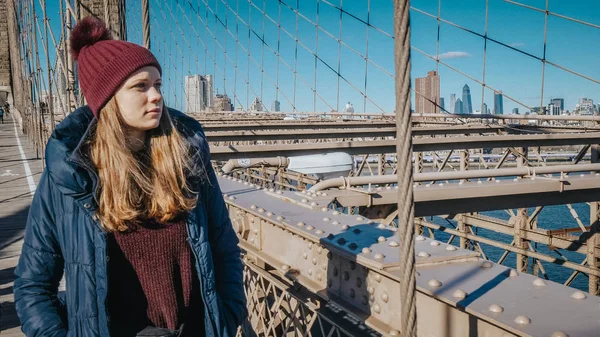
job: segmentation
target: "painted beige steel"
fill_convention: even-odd
[[[280,168],[284,168],[288,166],[290,162],[289,158],[278,156],[280,157],[268,158],[236,159],[229,160],[226,164],[222,166],[221,170],[225,173],[230,173],[232,170],[240,168],[248,168],[260,166]]]

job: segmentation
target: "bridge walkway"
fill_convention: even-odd
[[[14,271],[21,251],[26,220],[34,191],[43,170],[42,160],[37,158],[35,150],[30,146],[27,137],[18,135],[16,121],[5,115],[4,124],[0,124],[0,304],[1,308],[0,327],[0,334],[4,337],[24,336],[20,329],[20,323],[15,312],[13,290]]]

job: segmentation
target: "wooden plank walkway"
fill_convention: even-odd
[[[18,260],[22,245],[22,241],[28,212],[32,198],[31,188],[35,188],[42,172],[42,159],[36,159],[36,153],[29,144],[26,136],[17,136],[13,120],[5,117],[4,124],[0,124],[0,304],[2,311],[0,322],[0,336],[5,337],[24,336],[20,329],[20,324],[14,309],[14,300],[12,287],[14,277],[13,273]],[[25,161],[30,169],[26,172]],[[20,140],[22,150],[18,147]],[[22,152],[26,159],[22,160]]]

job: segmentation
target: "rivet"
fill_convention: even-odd
[[[247,186],[250,184],[248,182],[244,182],[244,185]]]
[[[315,233],[319,235],[323,234],[325,233],[321,230],[317,230]]]
[[[355,291],[352,287],[350,290],[350,294],[349,294],[351,298],[354,298],[355,296]]]
[[[302,199],[301,200],[302,203],[306,203],[309,201],[305,198],[304,198]]]
[[[430,243],[431,246],[439,246],[440,244],[440,242],[436,240],[432,240]]]
[[[382,236],[379,236],[377,240],[379,242],[385,242],[386,240],[386,238]]]
[[[345,230],[349,229],[349,225],[344,225],[343,224],[342,229]]]
[[[349,261],[349,266],[351,270],[355,270],[356,268],[356,263],[353,261]]]
[[[425,237],[421,235],[417,235],[415,238],[416,241],[425,241]]]
[[[367,305],[368,303],[368,298],[367,296],[363,296],[362,299],[362,303],[363,305]]]
[[[466,298],[467,295],[465,291],[458,289],[453,293],[453,297],[458,299],[462,299]]]
[[[399,336],[400,332],[397,330],[390,330],[389,334],[392,336]]]
[[[332,224],[335,225],[339,225],[339,222],[337,221],[333,221]]]
[[[260,233],[259,232],[259,229],[255,228],[254,230],[253,228],[253,233],[256,234]]]
[[[371,249],[366,247],[362,249],[362,253],[365,254],[369,254],[371,253]]]
[[[425,257],[425,258],[430,256],[430,254],[426,252],[422,251],[423,252],[419,252],[418,255],[420,257]]]
[[[356,287],[359,288],[362,286],[362,280],[359,278],[357,278],[356,281]]]
[[[254,237],[253,239],[252,237],[249,241],[250,243],[254,243],[255,241]]]
[[[310,203],[311,206],[315,206],[318,204],[314,201]]]
[[[276,192],[277,194],[282,195],[283,193],[283,192],[279,190],[279,191]]]
[[[262,188],[260,186],[256,185],[255,189],[256,187],[256,190],[260,190]]]
[[[313,242],[309,242],[307,246],[309,249],[312,249],[313,244],[311,243]]]
[[[327,196],[328,194],[326,192],[322,192],[322,196]]]
[[[571,296],[571,298],[579,300],[582,300],[586,298],[586,296],[583,292],[579,291],[575,291]]]
[[[305,227],[307,231],[308,229],[309,231],[314,229],[315,228],[311,225],[309,225]]]
[[[307,273],[309,274],[307,275],[312,275],[313,271],[312,273],[312,269],[308,269]]]
[[[348,281],[350,277],[349,273],[348,272],[344,272],[343,277],[345,281]]]
[[[312,193],[311,196],[313,197],[317,197],[317,194],[316,193]]]
[[[338,275],[338,271],[337,267],[334,267],[332,272],[333,274],[333,276],[337,277]]]
[[[320,254],[322,253],[323,248],[320,246],[318,246],[317,249],[317,253]]]
[[[299,193],[306,194],[307,193],[306,190],[303,190]]]
[[[481,266],[483,268],[491,268],[493,265],[493,263],[489,261],[486,261],[482,263]]]
[[[308,254],[307,253],[303,253],[303,258],[306,260],[308,256]]]
[[[333,281],[330,279],[329,278],[327,282],[328,286],[328,287],[332,287],[333,285]]]
[[[357,219],[355,220],[362,221],[365,219],[363,217],[359,216],[355,218]]]
[[[346,242],[346,239],[342,238],[340,238],[337,240],[338,244],[342,245],[346,244],[347,240]]]
[[[362,231],[358,228],[356,228],[352,230],[353,233],[358,234]]]
[[[323,221],[327,221],[325,222],[332,220],[330,218],[326,217],[325,218],[324,216]]]
[[[259,213],[263,213],[266,211],[262,208],[259,208],[258,211]]]
[[[387,226],[381,223],[379,224],[378,224],[377,228],[381,229],[385,229],[386,227]]]
[[[250,206],[250,209],[254,210],[258,207],[257,206],[253,204],[253,205]]]
[[[284,219],[282,216],[278,216],[277,215],[276,220],[281,221]]]
[[[378,315],[381,311],[381,307],[377,304],[374,304],[372,308],[373,312],[377,313]]]
[[[372,287],[367,287],[367,292],[371,295],[375,294],[374,293],[374,288]]]
[[[330,233],[329,235],[328,233],[327,239],[332,240],[335,238],[335,235]]]
[[[334,215],[338,215],[341,213],[338,211],[333,211],[332,214]]]
[[[538,278],[533,281],[533,285],[537,287],[542,287],[547,285],[547,283],[543,280],[539,278]]]
[[[296,225],[296,226],[301,227],[305,226],[305,223],[303,222],[298,222]]]
[[[368,224],[370,225],[375,224],[375,221],[373,220],[368,220],[367,223]]]
[[[379,253],[378,253],[374,255],[374,258],[378,260],[383,259],[384,259],[385,256],[383,254]]]
[[[488,310],[491,312],[496,313],[500,313],[504,311],[504,308],[496,304],[492,304],[489,308]]]
[[[450,245],[449,244],[446,248],[447,251],[456,251],[457,249],[457,247]]]
[[[270,217],[273,216],[273,213],[269,211],[269,212],[266,213],[266,216]]]
[[[514,269],[511,269],[509,273],[509,277],[513,278],[514,277],[519,276],[518,272]]]
[[[382,275],[376,274],[374,278],[376,282],[379,282],[377,283],[381,282],[381,276]]]
[[[326,207],[322,207],[321,210],[323,212],[327,212],[328,210],[328,208]]]
[[[381,299],[384,303],[388,303],[389,297],[389,295],[384,291],[381,295]]]
[[[276,190],[273,188],[268,189],[269,192],[273,192]]]
[[[551,336],[552,337],[568,337],[568,334],[564,333],[566,332],[559,331],[554,332]]]
[[[285,264],[282,266],[282,270],[285,271],[289,270],[290,268],[291,267]]]
[[[358,248],[358,245],[355,243],[350,243],[348,246],[349,249],[354,250]]]
[[[388,245],[392,247],[398,247],[399,245],[399,243],[395,241],[390,241]]]
[[[431,279],[428,283],[429,286],[432,287],[438,287],[442,286],[442,284],[439,280],[435,279]]]
[[[317,264],[317,260],[318,259],[314,258],[312,260],[313,265],[316,265]]]
[[[515,317],[515,322],[519,324],[526,325],[530,323],[531,323],[531,319],[526,316],[522,315]]]
[[[321,281],[322,279],[322,275],[319,273],[317,273],[317,280]]]
[[[331,260],[333,256],[332,252],[327,252],[327,257],[330,261]]]
[[[228,198],[228,194],[226,193],[224,194],[223,195],[224,198]],[[85,207],[85,206],[84,205],[84,207]],[[86,208],[87,208],[87,207],[86,206]]]

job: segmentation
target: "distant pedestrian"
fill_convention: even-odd
[[[3,125],[4,123],[4,109],[1,105],[0,107],[0,120]]]
[[[208,143],[200,124],[192,118],[165,105],[162,93],[161,66],[149,50],[129,42],[111,39],[110,32],[100,19],[89,17],[79,21],[70,34],[71,53],[78,66],[79,83],[88,104],[74,111],[56,127],[46,146],[46,165],[29,210],[22,251],[15,273],[14,292],[16,310],[26,336],[121,337],[151,336],[170,337],[233,337],[246,315],[246,301],[243,285],[243,268],[238,241],[211,162]],[[56,293],[63,273],[66,281],[66,297]]]

